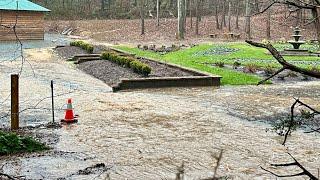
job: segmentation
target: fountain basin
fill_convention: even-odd
[[[305,44],[305,41],[288,41],[288,43],[289,43],[293,46],[295,50],[299,50],[299,47],[303,44]]]

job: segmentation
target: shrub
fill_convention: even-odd
[[[313,67],[309,67],[308,69],[315,72],[320,72],[320,68],[316,66],[311,66]]]
[[[281,44],[286,44],[287,43],[286,39],[282,37],[283,38],[281,38],[277,41],[275,42]]]
[[[151,67],[131,57],[129,57],[119,56],[118,54],[111,52],[104,52],[103,54],[102,52],[101,58],[107,60],[111,61],[120,65],[123,66],[130,68],[135,72],[147,76],[151,73]]]
[[[93,53],[94,48],[93,45],[86,43],[83,41],[72,41],[74,42],[70,42],[70,46],[74,46],[79,47],[85,50],[89,53]]]
[[[45,145],[37,141],[30,137],[21,137],[13,133],[9,133],[1,131],[0,132],[0,155],[5,155],[14,153],[27,152],[34,152],[49,149]]]
[[[250,63],[251,64],[246,64],[245,67],[245,71],[250,73],[254,73],[258,70],[258,66],[256,64]]]
[[[225,63],[221,61],[217,62],[216,61],[215,66],[222,68],[225,66]]]
[[[233,68],[236,69],[241,65],[241,63],[237,61],[236,60],[233,64]]]
[[[267,76],[268,74],[268,76],[274,74],[275,72],[274,68],[270,65],[268,64],[265,68],[264,70]]]
[[[266,44],[270,44],[271,43],[270,40],[264,39],[261,41],[261,43]]]
[[[286,76],[289,77],[298,77],[298,76],[295,72],[291,71],[289,71]]]

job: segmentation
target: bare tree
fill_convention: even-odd
[[[192,7],[192,1],[194,0],[189,0],[189,9],[190,23],[190,27],[192,30],[193,26],[193,20]]]
[[[184,39],[185,31],[185,0],[179,0],[177,1],[178,5],[178,36],[177,36],[180,40]]]
[[[228,3],[228,31],[231,32],[231,1],[229,0]]]
[[[236,1],[236,22],[235,23],[236,29],[239,29],[239,19],[240,5],[240,1]]]
[[[222,7],[222,11],[221,22],[220,29],[224,29],[222,28],[226,27],[226,13],[225,0],[223,0]]]
[[[159,27],[160,26],[159,13],[160,8],[160,4],[159,0],[157,0],[156,8],[157,10],[157,26]]]
[[[295,1],[297,0],[268,0],[269,4],[264,8],[254,15],[259,14],[260,14],[265,12],[273,6],[273,5],[278,4],[286,5],[287,6],[296,8],[296,10],[294,12],[301,10],[310,10],[312,14],[312,19],[307,22],[306,24],[314,23],[317,37],[317,40],[319,44],[319,49],[320,47],[320,19],[319,21],[320,15],[320,0],[311,0],[307,1],[301,0]],[[289,16],[291,13],[290,11]],[[247,1],[249,0],[245,0]]]
[[[245,27],[246,39],[251,39],[251,17],[250,13],[251,15],[250,4],[250,0],[245,0],[245,8],[246,12],[245,17]]]
[[[140,12],[141,26],[141,35],[144,35],[145,33],[145,21],[144,17],[145,11],[144,12],[145,6],[144,8],[145,4],[145,1],[143,0],[138,1],[140,2]]]
[[[216,25],[216,29],[220,29],[219,22],[219,16],[218,11],[219,7],[219,3],[216,1],[215,9],[215,13]]]
[[[271,9],[269,9],[267,13],[267,20],[266,25],[267,25],[266,29],[266,33],[267,39],[271,39]]]
[[[200,4],[200,0],[195,0],[196,4],[195,5],[196,11],[195,9],[196,13],[196,26],[195,29],[196,27],[195,31],[196,35],[199,35],[199,23],[201,19],[199,10]]]

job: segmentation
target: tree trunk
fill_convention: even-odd
[[[245,17],[246,15],[245,20],[245,27],[246,39],[251,39],[251,25],[249,24],[251,24],[250,20],[251,22],[250,17],[250,2],[249,0],[245,0],[246,13]]]
[[[219,19],[218,10],[219,6],[217,2],[215,6],[215,13],[216,25],[216,29],[220,29],[219,23]]]
[[[189,1],[185,0],[184,5],[184,29],[186,33],[186,28],[187,14],[187,6],[188,2]]]
[[[270,7],[267,11],[267,25],[266,29],[267,39],[270,40],[271,38],[271,9]]]
[[[192,0],[189,0],[189,9],[190,23],[190,27],[192,30],[193,26],[193,20],[192,7]]]
[[[140,0],[140,11],[141,25],[141,35],[144,35],[145,33],[145,29],[144,16],[145,12],[144,14],[144,4],[145,6],[144,0]]]
[[[236,23],[236,29],[239,29],[239,13],[240,9],[239,5],[240,5],[239,1],[237,1],[236,10],[236,20],[235,25]]]
[[[157,10],[157,25],[159,28],[160,24],[159,13],[160,7],[159,0],[157,0],[157,8],[156,6]]]
[[[200,19],[199,10],[199,6],[200,2],[199,1],[201,0],[195,0],[196,4],[195,3],[196,13],[196,30],[195,31],[196,35],[199,35],[199,23]]]
[[[231,1],[229,1],[228,12],[228,31],[231,32]]]
[[[178,35],[178,39],[182,40],[184,39],[185,29],[185,0],[180,0],[176,1],[178,2]]]
[[[223,27],[226,27],[226,11],[225,4],[225,0],[223,0],[222,7],[222,15],[221,19],[222,17],[220,29],[223,29]]]
[[[105,0],[101,0],[101,11],[103,12],[105,9]]]
[[[314,21],[316,32],[318,44],[318,50],[320,50],[320,22],[319,18],[320,12],[319,13],[320,9],[319,7],[315,7],[317,8],[312,9],[312,15],[315,20]]]

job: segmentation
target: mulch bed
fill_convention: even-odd
[[[146,78],[143,75],[136,73],[132,70],[128,68],[119,66],[118,64],[111,62],[107,60],[97,60],[95,61],[90,61],[82,63],[80,63],[77,67],[88,74],[89,74],[99,79],[112,86],[117,84],[120,80],[122,78],[132,79],[133,78]],[[147,77],[176,77],[189,76],[193,76],[193,74],[191,73],[185,72],[179,69],[174,68],[166,66],[166,65],[143,59],[139,60],[150,65],[152,69],[152,70],[151,74]]]
[[[78,47],[72,46],[67,46],[63,47],[58,47],[54,49],[57,54],[61,57],[65,59],[69,59],[73,57],[78,54],[84,54],[88,53],[84,50]]]
[[[115,85],[123,78],[131,79],[134,78],[141,78],[146,77],[140,74],[134,72],[132,69],[120,66],[118,64],[111,62],[107,60],[96,60],[92,61],[89,61],[78,64],[77,67],[83,71],[103,81],[111,86]],[[184,71],[180,69],[168,66],[168,65],[152,61],[145,59],[139,59],[139,61],[148,64],[152,69],[152,73],[147,77],[175,77],[192,76],[196,75],[193,73]],[[55,48],[56,53],[60,56],[65,59],[69,59],[78,54],[86,54],[86,52],[80,48],[76,47],[67,46],[63,47]],[[100,53],[104,50],[102,47],[94,48],[98,49],[93,53]]]
[[[87,51],[84,50],[78,47],[72,46],[61,46],[63,47],[58,47],[54,49],[57,54],[61,57],[65,59],[69,59],[75,56],[75,55],[82,54],[87,54]],[[93,53],[95,54],[102,53],[100,52],[104,51],[104,47],[102,46],[95,46],[94,51]]]
[[[119,65],[106,60],[94,60],[96,61],[91,61],[80,63],[77,67],[88,74],[89,74],[103,81],[109,85],[111,85],[109,86],[115,85],[119,82],[121,78],[139,78],[143,77],[143,76],[133,72],[131,69],[119,66]]]

